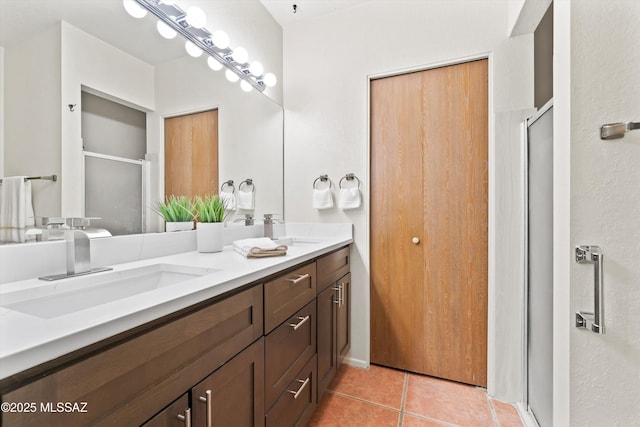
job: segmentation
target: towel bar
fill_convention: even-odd
[[[25,177],[25,182],[28,180],[47,180],[55,182],[57,181],[57,175],[53,174],[55,175],[45,176],[39,176],[29,177]],[[1,185],[3,181],[0,177],[0,183]]]
[[[234,181],[232,180],[226,180],[221,186],[220,190],[223,191],[224,191],[225,186],[231,187],[232,191],[232,193],[235,193],[236,187],[235,189]]]
[[[247,179],[243,181],[239,184],[238,189],[241,190],[243,185],[252,187],[252,192],[255,193],[256,189],[256,187],[251,178],[247,178]]]

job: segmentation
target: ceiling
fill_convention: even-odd
[[[335,11],[352,7],[371,0],[259,0],[282,27],[305,19],[335,12]],[[293,4],[297,5],[296,13],[293,12]]]

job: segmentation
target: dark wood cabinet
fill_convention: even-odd
[[[316,352],[316,303],[312,301],[279,326],[266,337],[265,346],[265,406],[268,411],[289,384]]]
[[[317,406],[316,362],[315,354],[304,367],[288,385],[285,391],[280,396],[276,403],[266,415],[266,427],[301,427],[307,424]]]
[[[87,402],[86,412],[47,412],[40,409],[32,413],[2,413],[0,426],[110,426],[119,425],[151,427],[220,426],[247,427],[303,427],[310,419],[319,399],[350,350],[350,247],[345,247],[272,277],[265,282],[198,304],[68,355],[20,374],[20,380],[0,383],[2,402],[36,402],[42,404],[61,402]]]
[[[318,324],[317,338],[318,368],[318,401],[320,400],[344,359],[349,353],[351,340],[350,335],[350,272],[332,286],[324,290],[317,298]]]
[[[194,387],[191,391],[192,410],[192,426],[223,426],[246,427],[264,427],[264,339],[262,338],[246,349]]]
[[[178,399],[166,408],[142,425],[142,427],[185,427],[186,420],[192,416],[191,409],[189,405],[189,394],[184,394]]]
[[[2,425],[11,427],[42,425],[64,427],[78,425],[140,425],[232,358],[263,335],[263,290],[261,284],[162,324],[147,331],[35,378],[16,389],[2,393],[2,402],[86,402],[86,413],[39,411],[32,413],[2,413]]]

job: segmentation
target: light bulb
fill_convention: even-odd
[[[232,71],[231,69],[227,69],[225,73],[226,78],[231,82],[235,82],[239,80],[239,76]]]
[[[223,66],[218,60],[211,56],[209,56],[209,57],[207,60],[208,65],[212,70],[217,71],[221,70]]]
[[[230,41],[229,37],[225,31],[221,30],[216,30],[212,35],[211,40],[216,47],[220,49],[225,49],[229,47],[229,43]]]
[[[267,87],[272,87],[276,85],[277,81],[277,80],[276,76],[272,73],[268,73],[264,75],[263,80],[263,81]]]
[[[240,84],[241,87],[243,91],[248,92],[252,91],[253,87],[247,81],[243,80],[242,80]]]
[[[249,68],[249,72],[253,75],[257,77],[262,75],[264,71],[264,67],[263,66],[260,62],[256,61],[255,61],[250,64]]]
[[[173,39],[177,34],[177,32],[172,28],[165,23],[161,21],[158,21],[156,27],[157,25],[157,29],[161,36],[167,39]]]
[[[188,9],[186,15],[186,20],[189,25],[196,28],[203,28],[206,24],[206,16],[202,9],[198,7],[194,6]]]
[[[201,48],[200,48],[190,41],[188,39],[185,44],[185,48],[188,54],[193,57],[197,57],[201,56],[203,52]]]
[[[146,16],[147,10],[143,8],[137,3],[133,0],[123,0],[123,4],[125,9],[132,17],[140,19]]]
[[[247,62],[248,58],[248,55],[247,50],[241,47],[238,47],[233,51],[232,56],[233,60],[240,64],[243,64]]]

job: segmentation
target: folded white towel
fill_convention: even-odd
[[[221,191],[219,194],[221,200],[225,207],[226,212],[227,211],[234,211],[236,208],[236,200],[235,193],[233,192],[227,192]]]
[[[31,187],[31,182],[22,176],[4,178],[0,187],[0,241],[9,242],[24,242],[26,227],[34,226],[34,213],[32,204]]]
[[[342,209],[354,209],[360,207],[360,193],[358,187],[353,187],[351,188],[341,188],[339,194],[339,207]]]
[[[250,210],[255,209],[255,199],[253,191],[248,191],[238,190],[237,203],[237,208],[239,209]]]
[[[275,256],[285,256],[288,248],[286,245],[280,245],[269,238],[252,238],[239,240],[232,243],[235,251],[248,258],[257,258]]]
[[[317,189],[313,188],[313,208],[318,209],[328,209],[334,207],[332,193],[330,188],[321,189]]]

